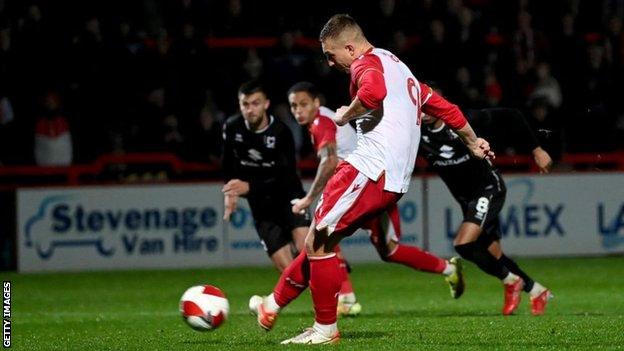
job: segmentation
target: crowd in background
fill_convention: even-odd
[[[600,152],[624,149],[624,111],[622,85],[624,81],[624,0],[463,0],[420,0],[320,1],[184,0],[90,1],[70,0],[0,0],[0,164],[64,165],[89,162],[104,153],[171,151],[186,160],[219,163],[221,144],[221,125],[227,116],[238,112],[236,90],[243,81],[258,77],[270,85],[273,114],[292,127],[300,157],[310,155],[309,140],[289,113],[285,92],[295,81],[306,80],[316,83],[324,94],[325,104],[334,109],[349,102],[347,76],[328,68],[316,39],[321,26],[334,13],[350,13],[360,23],[374,45],[391,50],[411,68],[417,78],[439,88],[443,95],[464,109],[504,106],[521,108],[545,145],[555,156],[563,152]],[[274,44],[249,38],[277,38]],[[238,42],[222,38],[248,38]],[[520,151],[505,149],[506,154]]]

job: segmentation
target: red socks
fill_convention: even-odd
[[[343,273],[343,279],[342,284],[340,290],[340,295],[345,295],[354,292],[350,279],[346,261],[344,259],[341,252],[340,246],[336,246],[334,250],[337,256],[339,262],[340,268]]]
[[[339,261],[335,254],[329,256],[309,258],[310,266],[310,286],[315,312],[315,319],[317,323],[328,325],[335,323],[337,319],[337,298],[344,278],[344,274],[341,270]]]
[[[282,273],[273,292],[276,303],[281,307],[285,306],[300,295],[308,286],[310,278],[310,265],[305,251],[303,251],[294,259]]]
[[[442,273],[446,266],[446,261],[425,251],[413,246],[403,245],[399,244],[393,253],[387,256],[388,261],[405,265],[418,270],[436,273]]]

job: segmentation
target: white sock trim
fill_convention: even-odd
[[[277,303],[274,297],[273,293],[269,294],[264,301],[265,308],[270,312],[274,313],[278,313],[279,312],[281,308]]]
[[[507,276],[502,280],[503,284],[509,284],[514,283],[518,278],[519,280],[519,276],[516,275],[510,272],[509,272]]]
[[[456,272],[456,265],[452,264],[448,261],[445,261],[446,265],[443,271],[442,272],[443,275],[447,276],[451,275]]]
[[[537,282],[534,282],[534,284],[532,288],[529,293],[531,297],[535,298],[536,297],[543,293],[547,289],[543,286]]]
[[[356,302],[356,295],[352,292],[350,293],[344,294],[340,294],[338,298],[338,301],[343,303],[352,304]]]
[[[321,324],[315,321],[314,326],[313,324],[313,329],[317,332],[328,338],[331,338],[338,332],[337,323],[329,324]]]

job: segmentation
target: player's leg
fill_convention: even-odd
[[[454,240],[454,245],[457,252],[464,258],[474,263],[483,271],[501,280],[504,286],[505,295],[503,309],[503,314],[506,315],[513,313],[520,303],[520,296],[524,283],[521,277],[513,273],[493,255],[488,251],[488,247],[483,245],[478,239],[484,233],[483,228],[489,228],[498,223],[498,215],[504,202],[505,196],[505,189],[482,196],[469,202],[463,207],[464,211],[464,221],[458,231]]]
[[[296,249],[297,253],[304,252],[305,238],[306,237],[309,229],[309,224],[306,226],[301,226],[297,227],[292,230],[292,239]]]
[[[480,245],[477,240],[482,232],[480,225],[470,222],[463,222],[457,232],[453,243],[456,250],[463,258],[474,263],[483,271],[502,280],[506,278],[510,271],[502,264],[485,248]]]
[[[249,302],[250,311],[256,315],[259,326],[266,330],[270,330],[273,326],[280,310],[300,295],[301,292],[307,288],[309,279],[309,265],[304,249],[306,236],[311,223],[309,214],[297,215],[293,214],[289,206],[284,206],[278,214],[279,220],[274,223],[273,230],[265,232],[263,240],[268,251],[276,245],[283,245],[271,258],[277,258],[276,266],[285,264],[279,279],[272,293],[265,297],[256,295],[252,296]],[[291,243],[299,253],[293,261]]]
[[[276,268],[281,272],[288,266],[293,259],[291,248],[291,242],[290,233],[286,232],[282,226],[273,219],[263,219],[255,220],[255,226],[264,248]]]
[[[548,302],[553,296],[551,291],[538,282],[534,281],[531,277],[520,268],[516,262],[504,254],[501,247],[499,238],[496,238],[487,245],[489,252],[494,256],[513,273],[521,277],[524,281],[524,291],[528,293],[530,297],[531,311],[533,315],[542,315],[545,311],[546,306]]]
[[[290,230],[292,237],[292,241],[296,249],[297,254],[304,251],[305,239],[308,234],[311,223],[311,217],[309,211],[306,210],[303,214],[293,214],[290,204],[289,204],[283,208],[280,215],[284,227]]]
[[[273,253],[270,257],[274,265],[278,270],[281,273],[293,260],[291,247],[289,243]]]
[[[343,275],[343,279],[339,293],[337,311],[338,315],[351,316],[357,316],[361,311],[361,304],[358,302],[350,277],[349,267],[340,247],[338,244],[334,249],[335,252],[340,264],[340,268]]]
[[[314,227],[306,238],[306,254],[308,258],[310,270],[310,286],[315,314],[315,321],[312,327],[307,329],[302,333],[292,338],[283,341],[282,344],[330,344],[338,342],[340,338],[337,326],[337,298],[342,282],[341,272],[339,262],[333,249],[341,239],[340,235],[328,235],[328,227],[318,229]]]
[[[464,288],[464,280],[460,262],[454,258],[455,263],[449,262],[415,246],[407,245],[400,243],[401,234],[400,219],[398,207],[395,203],[388,210],[377,217],[370,220],[365,224],[365,228],[369,231],[371,242],[376,249],[382,260],[403,265],[421,271],[441,274],[445,276],[447,281],[450,285],[452,297],[457,298],[462,295]]]
[[[417,270],[434,273],[442,273],[448,264],[445,260],[434,255],[415,246],[407,245],[400,243],[401,232],[398,206],[395,204],[386,211],[368,222],[367,227],[370,231],[370,235],[371,241],[384,261],[401,264]]]
[[[277,319],[279,312],[291,302],[297,298],[309,285],[309,273],[310,267],[306,252],[302,251],[286,268],[282,273],[272,293],[265,297],[255,295],[250,299],[249,306],[251,312],[257,315],[257,321],[259,326],[267,331],[272,329]]]
[[[310,264],[310,286],[315,313],[315,322],[312,328],[301,334],[282,343],[310,344],[333,343],[339,339],[336,310],[337,304],[337,296],[341,285],[339,263],[333,248],[338,244],[343,237],[350,235],[366,220],[379,214],[400,198],[400,194],[383,191],[384,181],[383,175],[378,182],[371,181],[347,163],[341,163],[325,188],[322,201],[315,213],[316,226],[310,233],[306,239],[306,250]]]

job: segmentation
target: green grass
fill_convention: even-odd
[[[313,322],[310,294],[306,292],[283,312],[274,330],[268,334],[256,327],[255,320],[248,314],[247,303],[250,294],[270,292],[278,274],[272,268],[232,268],[224,269],[163,271],[135,271],[57,274],[4,274],[3,279],[13,280],[12,296],[13,348],[19,350],[241,350],[302,349],[278,345],[280,341],[296,334]],[[508,317],[501,316],[502,288],[496,280],[480,272],[471,264],[467,265],[467,291],[460,300],[452,300],[441,276],[412,271],[402,266],[387,264],[355,265],[352,277],[363,311],[360,317],[339,320],[342,340],[334,349],[404,350],[561,349],[624,349],[624,259],[620,257],[584,259],[523,259],[518,262],[538,280],[551,288],[556,297],[549,305],[545,317],[531,317],[526,294],[516,315]],[[199,283],[209,283],[220,287],[227,293],[231,307],[230,317],[222,327],[214,332],[202,333],[194,331],[184,324],[178,313],[178,301],[184,289]]]

